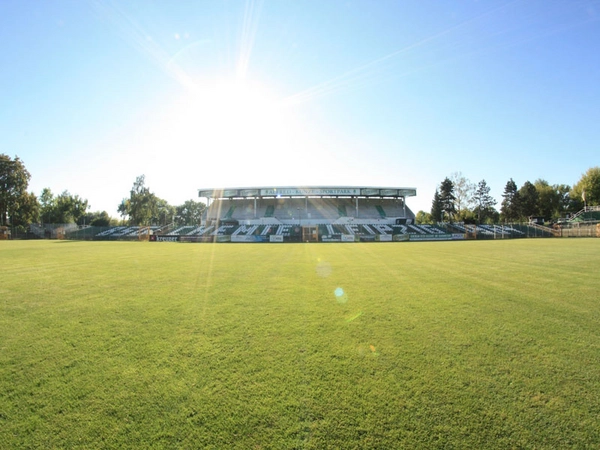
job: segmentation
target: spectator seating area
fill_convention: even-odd
[[[258,236],[266,240],[272,235],[284,237],[289,240],[301,240],[304,228],[317,229],[318,240],[327,241],[340,240],[342,235],[347,240],[375,240],[400,240],[395,238],[401,236],[407,238],[402,240],[444,240],[469,238],[488,239],[531,237],[546,237],[551,235],[527,225],[466,225],[459,223],[449,223],[432,225],[424,224],[419,225],[412,223],[398,224],[380,221],[356,220],[347,221],[329,222],[324,221],[307,225],[296,223],[283,223],[278,221],[271,223],[242,223],[214,222],[202,225],[170,227],[171,228],[154,226],[150,227],[125,226],[109,227],[88,227],[69,232],[65,237],[70,239],[117,240],[136,240],[142,238],[149,233],[160,236],[202,238],[234,236],[238,238],[244,236]]]
[[[157,226],[144,227],[134,226],[100,227],[89,226],[67,232],[65,237],[68,239],[82,239],[105,240],[137,240],[146,236],[159,233],[163,227]]]
[[[223,220],[234,219],[240,221],[255,220],[265,218],[274,218],[281,221],[296,221],[301,220],[305,223],[318,223],[324,221],[332,221],[344,217],[379,220],[396,217],[405,217],[414,218],[414,214],[404,206],[401,199],[375,199],[361,198],[358,202],[358,208],[354,199],[346,198],[312,198],[276,198],[250,199],[216,199],[210,206],[207,213],[208,220]]]

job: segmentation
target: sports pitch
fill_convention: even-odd
[[[201,244],[49,241],[0,241],[0,448],[237,448],[241,449],[408,448],[600,448],[600,239],[524,239],[520,240],[381,244]]]

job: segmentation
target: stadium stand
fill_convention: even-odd
[[[600,206],[587,206],[570,217],[568,221],[571,223],[592,222],[600,222]]]

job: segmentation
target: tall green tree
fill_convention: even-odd
[[[535,185],[528,181],[527,180],[519,190],[520,204],[520,216],[526,218],[532,216],[537,216],[539,211],[539,195]]]
[[[421,210],[416,214],[415,219],[416,224],[433,224],[434,222],[430,213],[427,213]]]
[[[20,199],[27,195],[27,188],[31,175],[26,169],[22,161],[16,156],[12,160],[8,155],[0,154],[0,225],[6,225],[9,219],[12,215],[16,214]]]
[[[44,188],[41,193],[39,198],[40,210],[41,221],[44,223],[52,223],[51,217],[52,218],[54,203],[54,195],[50,188]]]
[[[485,222],[489,218],[493,218],[496,212],[494,206],[496,204],[496,200],[490,195],[491,188],[489,187],[484,179],[479,182],[473,196],[473,201],[475,205],[474,211],[477,217],[479,223]]]
[[[85,220],[84,224],[93,226],[104,227],[109,226],[113,220],[106,211],[98,211],[94,212],[88,212],[85,216]]]
[[[199,202],[192,200],[187,200],[183,205],[177,206],[176,215],[178,224],[187,225],[199,225],[201,222],[201,218],[202,214],[206,208],[206,206],[203,202]]]
[[[171,222],[177,210],[166,201],[156,196],[145,184],[145,176],[142,175],[137,177],[130,192],[130,198],[122,200],[118,207],[118,212],[124,217],[128,217],[131,225],[146,226],[157,224],[166,224]]]
[[[503,198],[501,205],[501,216],[504,221],[509,222],[517,221],[521,216],[520,212],[521,208],[520,203],[520,198],[517,185],[512,178],[506,183],[502,196]]]
[[[77,195],[73,195],[66,190],[57,196],[54,196],[52,192],[49,188],[44,188],[39,200],[40,206],[40,213],[42,221],[45,223],[66,224],[71,223],[83,223],[84,218],[87,213],[88,203],[87,199],[83,199]]]
[[[134,225],[151,225],[153,220],[158,216],[157,205],[157,197],[151,192],[149,188],[145,186],[145,175],[137,177],[130,192],[130,210],[129,215]]]
[[[447,177],[441,182],[439,193],[441,207],[445,217],[450,221],[454,220],[456,214],[456,210],[455,203],[456,198],[454,194],[454,185],[452,181]]]
[[[558,209],[559,207],[557,218],[564,217],[566,216],[566,213],[572,210],[571,206],[572,202],[570,195],[571,186],[564,184],[555,184],[554,187],[558,197]]]
[[[450,179],[453,183],[455,200],[454,201],[456,213],[456,216],[462,218],[467,215],[467,211],[473,204],[473,197],[477,186],[473,183],[460,172],[455,172],[451,174]]]
[[[438,189],[436,189],[434,195],[434,199],[433,197],[430,215],[432,221],[437,222],[441,222],[442,220],[442,210],[443,212],[440,196]]]
[[[27,227],[30,224],[39,222],[40,206],[36,195],[32,192],[21,195],[18,200],[17,206],[11,218],[11,224],[15,226]]]
[[[564,217],[569,208],[570,199],[569,195],[570,187],[564,184],[560,185],[551,185],[545,180],[539,179],[534,182],[534,184],[538,193],[538,215],[548,219],[557,219],[561,217]]]
[[[157,224],[164,225],[171,223],[175,221],[176,211],[176,207],[172,206],[165,200],[158,198],[157,201]]]
[[[600,205],[600,167],[592,167],[583,174],[578,182],[573,187],[570,192],[570,196],[574,207],[577,210],[581,209],[584,205],[591,206],[595,206]]]
[[[117,210],[120,216],[121,216],[121,220],[124,222],[129,215],[130,207],[130,199],[123,199],[119,205],[118,206]]]
[[[554,212],[558,210],[558,196],[553,187],[545,180],[541,179],[537,179],[534,183],[534,185],[538,194],[538,209],[536,215],[549,219],[553,218]]]

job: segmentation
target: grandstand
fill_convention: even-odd
[[[223,221],[229,219],[246,222],[293,224],[301,223],[315,225],[323,223],[331,223],[341,219],[349,218],[370,221],[392,220],[399,219],[414,219],[414,215],[405,202],[406,197],[416,196],[416,189],[412,188],[337,187],[264,187],[254,188],[199,189],[199,197],[206,198],[208,206],[205,215],[207,221]]]
[[[199,197],[207,199],[207,208],[203,217],[203,227],[193,233],[200,237],[221,236],[220,240],[229,240],[233,242],[254,242],[313,241],[332,242],[370,240],[393,240],[393,235],[404,234],[410,229],[417,234],[424,232],[414,225],[415,215],[406,204],[406,197],[416,196],[416,188],[339,186],[279,187],[269,187],[206,189],[199,189]],[[186,240],[193,240],[189,233]]]
[[[600,237],[600,206],[594,205],[596,206],[585,206],[584,208],[567,219],[561,219],[555,226],[555,228],[562,237]]]

